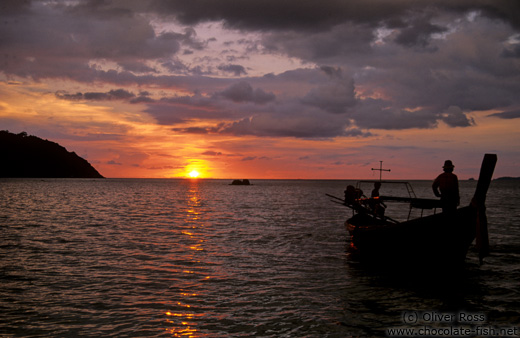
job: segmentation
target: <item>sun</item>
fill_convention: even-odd
[[[201,175],[200,174],[197,170],[192,170],[192,171],[188,173],[188,176],[191,178],[197,178]]]

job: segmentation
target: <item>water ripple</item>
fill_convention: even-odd
[[[328,181],[260,181],[252,186],[229,186],[226,181],[154,180],[109,180],[2,180],[0,187],[0,312],[0,337],[45,337],[312,337],[381,336],[386,328],[400,325],[400,313],[405,310],[435,309],[457,304],[489,314],[495,325],[518,319],[520,266],[518,259],[519,220],[515,202],[508,204],[509,212],[501,210],[503,199],[518,198],[518,188],[504,187],[503,194],[491,194],[488,207],[494,253],[482,268],[471,264],[456,298],[449,299],[435,290],[367,271],[348,256],[346,234],[342,225],[349,212],[329,202],[324,193],[339,194],[346,182]],[[474,187],[469,183],[461,189],[466,199]]]

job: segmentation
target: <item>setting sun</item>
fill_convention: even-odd
[[[201,175],[200,174],[198,171],[194,170],[191,170],[193,171],[189,172],[188,176],[191,178],[197,178]]]

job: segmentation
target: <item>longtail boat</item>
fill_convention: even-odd
[[[358,201],[348,201],[332,196],[336,201],[341,200],[343,204],[353,209],[354,215],[344,223],[351,237],[351,247],[361,260],[385,264],[403,263],[407,265],[416,263],[425,266],[460,266],[465,260],[469,248],[475,238],[481,264],[483,258],[489,254],[489,245],[485,204],[486,195],[492,178],[497,159],[496,154],[486,154],[483,160],[476,190],[469,206],[462,207],[451,213],[439,213],[404,221],[397,221],[387,216],[375,213]],[[418,199],[412,197],[400,199],[424,208],[434,208],[439,206],[437,200]],[[382,195],[381,200],[386,200]]]

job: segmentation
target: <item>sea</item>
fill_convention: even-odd
[[[341,197],[346,186],[357,182],[337,180],[251,180],[251,186],[232,186],[230,180],[191,179],[0,179],[0,337],[405,337],[519,337],[520,327],[520,180],[492,181],[486,198],[491,253],[480,266],[476,249],[470,248],[464,267],[458,273],[447,272],[436,266],[424,279],[424,268],[400,262],[401,268],[379,270],[360,262],[352,252],[344,222],[353,212],[325,194]],[[461,205],[469,205],[477,181],[460,181]],[[431,181],[410,181],[417,197],[432,198]],[[407,217],[408,206],[388,205],[386,214]]]

